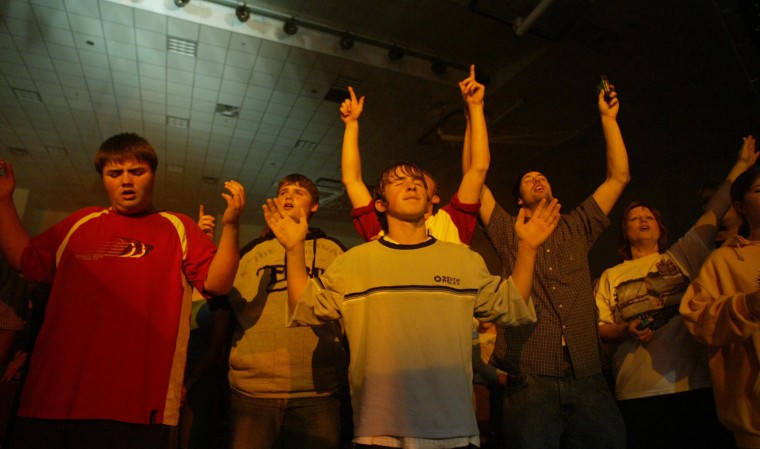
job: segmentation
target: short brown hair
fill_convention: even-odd
[[[387,201],[384,194],[385,187],[401,176],[406,176],[421,179],[426,190],[428,189],[428,184],[425,175],[428,173],[412,162],[404,161],[392,165],[384,170],[380,176],[375,186],[374,195],[375,200]],[[387,234],[388,226],[386,214],[378,211],[375,207],[375,211],[382,228]],[[429,201],[434,194],[430,193]]]
[[[405,161],[394,164],[384,170],[380,176],[376,184],[374,194],[375,200],[381,200],[385,201],[384,190],[386,186],[401,176],[406,176],[421,179],[427,191],[428,185],[426,176],[430,176],[427,172],[414,163]],[[433,193],[431,191],[430,196],[432,197]]]
[[[102,176],[104,167],[111,162],[117,163],[132,160],[147,163],[155,174],[158,163],[158,159],[154,148],[146,139],[134,133],[120,133],[109,138],[101,144],[95,156],[94,165],[99,174]]]
[[[304,175],[295,173],[286,176],[279,181],[277,192],[279,194],[280,189],[284,186],[289,185],[297,185],[307,190],[311,196],[314,204],[318,204],[320,196],[318,188],[309,178]]]
[[[521,198],[520,188],[522,183],[522,179],[529,173],[534,172],[542,173],[532,168],[522,170],[519,175],[514,182],[512,188],[512,195],[515,202],[519,207],[519,202]]]

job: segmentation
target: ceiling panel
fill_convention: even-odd
[[[451,0],[253,0],[246,3],[268,13],[241,24],[230,9],[205,0],[193,0],[183,9],[169,1],[137,2],[130,0],[2,0],[0,10],[0,156],[15,164],[20,187],[29,189],[32,208],[69,210],[104,200],[91,161],[99,142],[117,132],[137,131],[154,143],[161,158],[156,204],[195,215],[199,201],[210,202],[206,210],[221,211],[221,183],[230,176],[243,180],[249,192],[245,222],[261,224],[259,205],[273,192],[276,180],[294,170],[314,178],[339,179],[343,125],[338,116],[339,102],[325,97],[337,81],[353,85],[366,101],[361,130],[363,174],[371,182],[387,164],[400,159],[418,160],[446,178],[444,193],[455,191],[463,120],[457,82],[465,76],[463,69],[474,62],[488,83],[486,105],[492,154],[489,182],[497,197],[509,204],[509,179],[523,164],[539,164],[559,175],[557,189],[568,193],[568,202],[580,199],[594,187],[588,183],[605,166],[593,88],[602,72],[617,84],[622,104],[620,120],[635,170],[630,196],[658,195],[669,207],[679,207],[677,201],[659,193],[642,174],[677,169],[696,184],[733,160],[736,146],[728,144],[758,124],[756,80],[760,79],[760,66],[736,1],[677,0],[655,5],[645,0],[557,1],[534,32],[515,38],[510,24],[467,9],[476,2],[482,9],[501,7],[491,15],[512,16],[511,2]],[[347,222],[349,206],[343,197],[319,208],[324,221]],[[197,44],[194,57],[167,51],[168,37],[190,40]],[[323,32],[302,24],[296,36],[285,36],[279,17],[321,25]],[[359,36],[352,50],[340,49],[338,39],[345,30]],[[386,55],[391,43],[406,49],[407,57],[391,62]],[[429,69],[434,57],[449,62],[445,75],[436,75]],[[219,103],[240,108],[237,118],[216,113]],[[680,198],[695,188],[686,180],[673,188]],[[41,103],[16,95],[19,89],[39,96]],[[593,158],[584,162],[572,157],[580,153]],[[537,1],[527,0],[519,3],[528,9]],[[316,144],[303,150],[304,142]]]

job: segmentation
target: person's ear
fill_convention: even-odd
[[[317,203],[313,203],[310,209],[310,213],[314,213],[318,210],[319,204]]]
[[[523,199],[520,197],[518,197],[517,202],[517,204],[519,207],[523,207],[524,203]]]
[[[436,194],[434,195],[433,195],[431,199],[431,203],[435,205],[440,203],[440,196]]]
[[[745,212],[746,210],[744,205],[742,201],[733,201],[733,206],[736,211],[742,218],[745,216]]]
[[[378,199],[379,200],[375,200],[375,208],[378,212],[382,213],[386,213],[387,211],[387,204],[384,200]]]

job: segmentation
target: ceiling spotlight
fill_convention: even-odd
[[[356,39],[355,34],[354,34],[350,32],[345,32],[342,36],[340,40],[340,47],[345,50],[350,50],[354,45]]]
[[[395,45],[394,45],[389,49],[388,56],[390,60],[395,61],[402,59],[404,56],[404,51],[399,47]]]
[[[299,29],[294,16],[293,18],[288,19],[284,22],[283,29],[285,33],[289,35],[293,35],[297,33]]]
[[[238,5],[235,10],[236,17],[237,17],[239,21],[244,23],[248,21],[250,18],[250,9],[246,6],[248,5],[242,4],[244,5]]]
[[[189,3],[189,0],[174,0],[174,4],[178,7],[183,7]]]
[[[446,63],[439,59],[437,59],[433,61],[431,65],[431,69],[435,74],[442,75],[446,73],[447,67]]]

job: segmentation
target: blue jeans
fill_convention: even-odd
[[[299,399],[264,399],[247,397],[232,390],[230,397],[230,415],[231,449],[300,449],[304,448],[321,449],[338,449],[340,442],[340,400],[336,397],[305,398]]]
[[[570,375],[560,377],[525,375],[524,381],[508,386],[505,392],[504,405],[504,443],[511,449],[624,449],[626,442],[625,426],[619,410],[602,374],[577,379]]]

